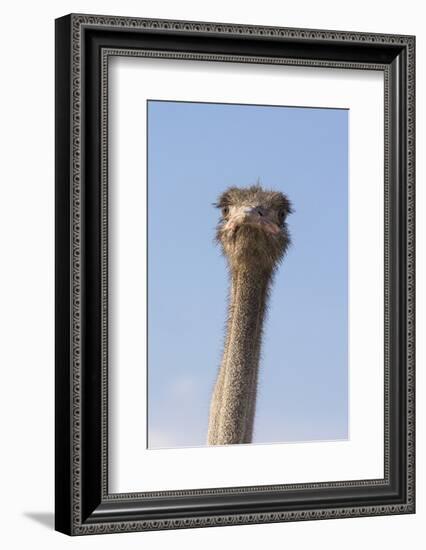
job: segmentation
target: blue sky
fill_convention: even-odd
[[[246,186],[260,181],[263,186],[287,193],[296,211],[288,218],[293,244],[275,278],[264,334],[254,437],[254,443],[284,442],[347,439],[348,432],[348,110],[148,101],[148,444],[150,448],[205,445],[210,399],[220,362],[224,335],[228,281],[225,261],[213,241],[219,214],[212,204],[229,185]]]

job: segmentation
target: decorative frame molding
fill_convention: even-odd
[[[74,535],[131,531],[410,513],[414,513],[414,383],[414,271],[415,37],[405,36],[178,21],[71,14],[56,21],[56,451],[56,529]],[[107,142],[108,106],[108,58],[113,55],[253,63],[264,63],[383,71],[385,79],[385,320],[385,441],[384,480],[371,480],[144,493],[108,494],[107,453],[108,356],[107,351],[108,282],[107,203],[108,199]],[[186,507],[176,506],[176,497],[187,499]],[[329,504],[321,503],[321,495],[327,496]]]

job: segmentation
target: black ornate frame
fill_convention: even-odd
[[[415,37],[407,36],[160,20],[72,14],[56,20],[56,449],[56,530],[73,535],[346,517],[414,513],[414,421],[414,273]],[[384,193],[385,217],[385,405],[384,478],[371,480],[145,493],[108,494],[107,461],[107,307],[107,128],[108,114],[107,91],[108,58],[112,55],[122,55],[202,60],[365,69],[383,71],[385,80],[385,170]]]

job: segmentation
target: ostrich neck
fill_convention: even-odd
[[[246,443],[251,442],[256,394],[257,378],[262,330],[268,287],[272,273],[261,270],[255,265],[249,265],[232,270],[230,301],[226,343],[221,368],[222,384],[217,424],[216,444]]]

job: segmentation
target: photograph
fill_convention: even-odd
[[[150,100],[147,104],[148,285],[147,418],[148,449],[154,449],[214,445],[282,443],[347,440],[351,431],[348,410],[348,192],[348,138],[350,109]]]
[[[412,514],[415,510],[415,338],[414,334],[415,36],[406,34],[300,27],[71,13],[55,20],[55,530],[74,536],[193,528]]]

